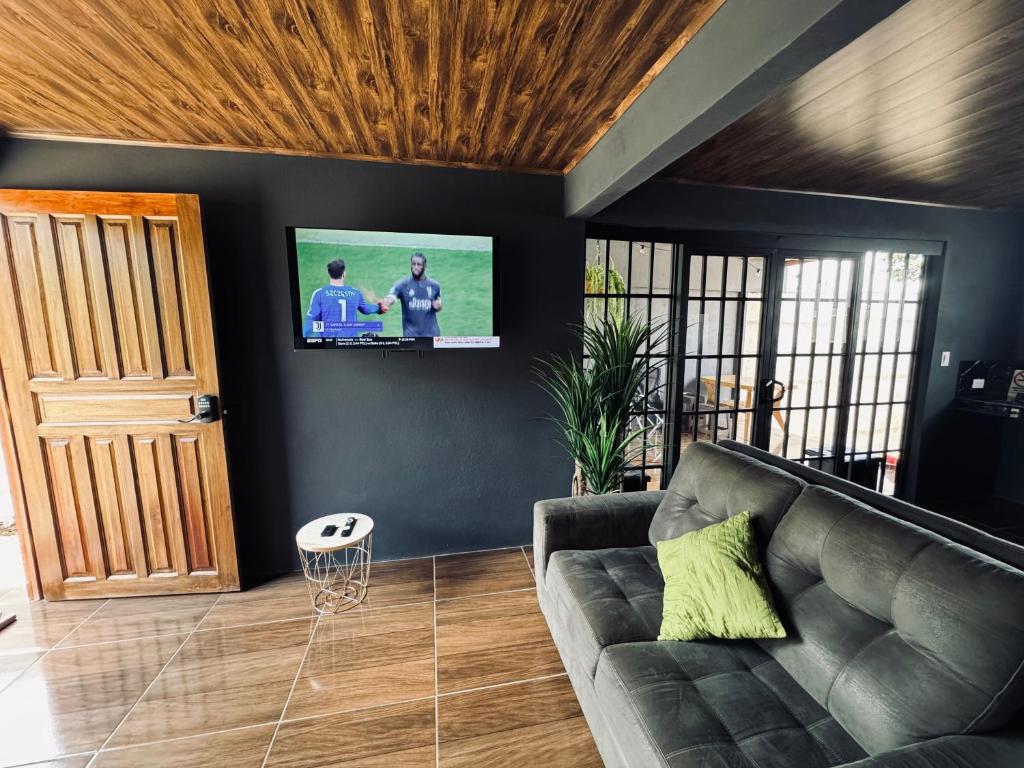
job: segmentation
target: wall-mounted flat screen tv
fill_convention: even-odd
[[[290,227],[287,231],[291,277],[295,349],[362,349],[401,350],[488,348],[499,347],[496,250],[494,237]]]

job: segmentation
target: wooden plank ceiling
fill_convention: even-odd
[[[824,192],[986,207],[1024,207],[1024,104],[1024,3],[1020,0],[915,0],[670,167],[661,175],[682,180],[713,184]]]
[[[14,134],[148,142],[559,172],[582,154],[725,0],[39,0],[2,0],[0,19],[0,126]]]

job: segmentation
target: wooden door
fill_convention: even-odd
[[[222,423],[191,423],[199,394],[219,394],[219,389],[198,197],[189,195],[0,190],[0,364],[19,470],[43,594],[48,600],[231,590],[239,588]]]

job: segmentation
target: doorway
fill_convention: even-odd
[[[596,229],[601,236],[588,240],[588,254],[605,253],[609,270],[618,262],[626,275],[633,262],[624,258],[643,249],[673,249],[670,295],[663,298],[672,315],[671,351],[664,360],[669,405],[663,430],[665,483],[681,450],[694,441],[737,440],[890,495],[901,495],[908,463],[908,439],[929,264],[943,253],[943,243],[700,232],[636,232]],[[597,300],[614,301],[614,291],[586,293],[589,312]]]
[[[7,470],[16,490],[15,506],[28,572],[39,575],[28,594],[54,600],[238,590],[238,568],[222,426],[217,408],[203,410],[202,402],[215,402],[219,387],[198,199],[192,195],[16,190],[0,190],[0,365],[0,437],[8,455]]]
[[[14,505],[14,486],[9,476],[4,445],[0,441],[0,621],[3,617],[3,604],[27,596],[26,572],[23,561]]]
[[[804,247],[759,249],[680,245],[686,300],[682,348],[677,349],[680,377],[678,436],[681,448],[692,441],[730,438],[841,477],[889,495],[896,495],[904,457],[918,352],[927,255],[897,244],[861,249],[854,243],[833,243],[817,248],[803,242]]]

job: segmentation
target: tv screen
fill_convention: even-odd
[[[358,348],[387,350],[418,349],[498,348],[496,261],[494,237],[485,236],[426,234],[332,229],[288,228],[295,349],[319,349]]]

